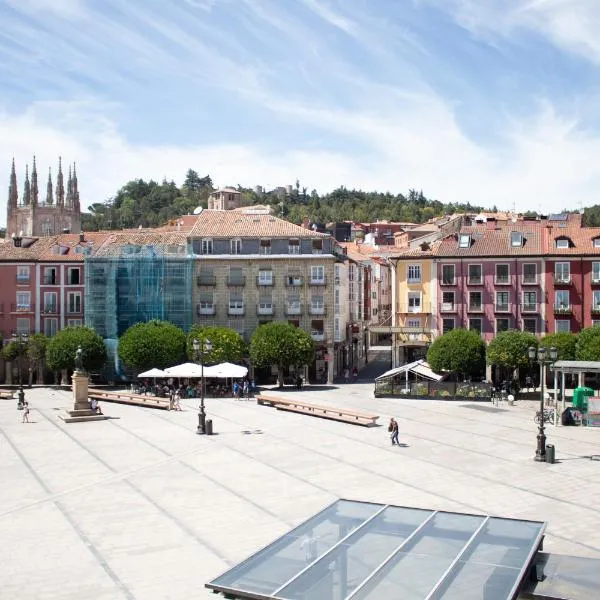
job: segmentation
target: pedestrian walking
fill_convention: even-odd
[[[27,401],[25,401],[24,404],[22,423],[29,423],[29,419],[28,418],[30,412],[29,405]]]
[[[391,441],[392,445],[400,445],[398,439],[399,431],[399,427],[397,421],[392,417],[388,426],[388,430],[391,434]]]
[[[249,383],[247,379],[245,379],[243,383],[243,396],[249,399],[250,396],[249,391]]]
[[[358,371],[357,367],[354,367],[353,370],[352,374],[353,376],[353,381],[356,382],[357,380],[358,375]]]
[[[235,381],[233,385],[233,393],[234,397],[236,400],[239,399],[239,385],[237,381]]]
[[[349,383],[350,377],[350,370],[347,368],[345,368],[344,371],[344,377],[345,383]]]

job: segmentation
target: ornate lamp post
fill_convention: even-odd
[[[24,408],[25,396],[23,387],[22,372],[22,358],[23,352],[25,347],[28,342],[28,333],[13,333],[12,335],[13,341],[17,344],[19,352],[18,355],[19,359],[18,360],[19,385],[18,398],[18,405],[17,407],[19,410]]]
[[[528,350],[528,356],[531,363],[536,362],[540,363],[541,375],[540,416],[537,438],[537,446],[534,461],[542,462],[546,460],[546,438],[544,426],[544,410],[545,388],[546,370],[547,366],[555,363],[557,359],[558,353],[556,347],[551,347],[548,351],[543,347],[536,348],[532,346]]]
[[[205,356],[212,351],[212,343],[208,339],[200,341],[194,338],[193,343],[194,355],[195,361],[199,363],[201,367],[201,398],[198,416],[198,421],[197,434],[206,434],[206,417],[204,401],[205,395],[204,363]]]

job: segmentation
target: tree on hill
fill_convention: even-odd
[[[187,337],[186,348],[187,355],[190,360],[195,360],[193,341],[197,338],[202,348],[208,339],[212,345],[212,350],[206,354],[203,358],[205,364],[215,364],[225,362],[237,363],[246,355],[247,348],[246,344],[239,333],[229,328],[216,326],[206,326],[194,325],[191,329]]]
[[[286,368],[293,367],[299,368],[308,364],[314,359],[314,343],[310,335],[303,330],[285,322],[273,322],[257,327],[252,336],[250,346],[250,355],[255,365],[259,367],[264,367],[272,365],[276,366],[278,370],[278,379],[281,386],[283,385],[283,374]]]
[[[434,371],[440,373],[444,371],[455,373],[464,379],[470,376],[479,376],[485,372],[485,363],[486,347],[480,335],[476,331],[463,329],[455,329],[437,338],[431,345],[427,353],[427,362]]]
[[[600,326],[595,326],[593,327],[585,328],[577,335],[576,352],[576,360],[587,361],[600,361]]]
[[[119,339],[118,350],[119,358],[129,367],[141,372],[154,368],[163,369],[183,362],[185,355],[185,333],[177,326],[165,321],[152,320],[144,323],[138,323],[128,328]]]

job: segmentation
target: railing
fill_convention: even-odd
[[[322,331],[315,330],[311,331],[311,336],[314,341],[325,341],[326,337],[326,333],[323,331]]]
[[[285,285],[288,287],[297,287],[302,286],[304,281],[302,277],[294,277],[286,276],[285,279]]]
[[[600,275],[592,275],[591,282],[592,285],[600,285]]]
[[[501,275],[495,277],[495,284],[498,285],[506,285],[510,283],[510,276],[508,275]]]
[[[327,283],[327,278],[328,277],[324,276],[321,278],[312,278],[312,276],[309,280],[309,285],[316,286],[325,286]]]
[[[83,313],[83,309],[81,305],[79,306],[67,306],[67,314],[72,315],[77,314],[81,314]]]
[[[456,277],[451,278],[447,277],[442,277],[441,281],[441,285],[444,285],[448,286],[452,285],[456,285]]]
[[[483,311],[483,306],[480,302],[479,304],[469,304],[468,308],[468,312],[476,312],[478,313]]]
[[[216,284],[216,276],[214,275],[198,275],[197,278],[197,285],[200,286],[215,286]]]
[[[313,315],[325,315],[326,313],[326,306],[324,305],[317,305],[311,304],[309,310],[310,314]]]
[[[561,314],[568,315],[572,314],[572,308],[571,306],[562,304],[563,305],[555,305],[554,308],[554,313],[557,314]]]
[[[197,314],[200,315],[215,315],[216,313],[216,308],[215,304],[201,303],[197,305]]]
[[[522,284],[525,285],[535,285],[538,283],[537,276],[523,276],[522,280]]]
[[[227,285],[230,287],[240,286],[244,286],[246,282],[246,277],[244,276],[238,276],[234,277],[228,277],[227,281]]]
[[[403,373],[397,376],[376,381],[374,393],[375,397],[395,396],[416,397],[427,397],[445,400],[481,400],[485,401],[491,399],[492,385],[484,382],[437,382],[431,381],[411,382],[407,385]]]
[[[595,305],[597,306],[593,306],[591,310],[591,313],[595,315],[600,314],[600,305]]]
[[[509,312],[510,310],[510,305],[508,304],[503,303],[501,304],[496,303],[495,306],[495,312]]]
[[[58,312],[58,307],[57,303],[48,303],[50,304],[45,304],[43,307],[43,313],[46,314],[57,314]]]
[[[481,285],[483,284],[483,280],[482,276],[478,276],[480,277],[472,277],[467,279],[467,285]]]
[[[288,254],[295,255],[301,254],[300,253],[300,245],[289,245],[288,248]]]
[[[302,314],[302,305],[300,304],[286,304],[285,310],[285,314],[288,315],[298,315]]]
[[[243,315],[245,314],[245,310],[244,306],[231,306],[231,304],[228,308],[228,314],[231,315]]]
[[[35,312],[35,305],[31,303],[25,304],[26,303],[20,304],[14,303],[12,304],[11,305],[11,312]]]
[[[273,315],[274,313],[274,308],[272,304],[259,304],[261,303],[257,304],[257,314],[260,315]]]
[[[524,303],[522,306],[522,312],[537,312],[538,308],[537,303],[529,304]]]
[[[271,286],[275,285],[273,279],[272,274],[270,278],[262,278],[259,276],[256,277],[256,285],[259,286]]]
[[[43,279],[43,285],[58,285],[57,277],[55,276],[44,276]]]
[[[17,284],[29,284],[30,282],[30,276],[29,274],[23,275],[25,274],[17,274],[16,276],[16,280]]]
[[[570,275],[561,275],[555,274],[554,277],[554,281],[555,285],[570,285],[572,280]]]
[[[456,312],[457,306],[454,302],[442,302],[440,305],[440,311],[443,312]]]

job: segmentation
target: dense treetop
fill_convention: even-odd
[[[297,181],[291,192],[280,198],[274,190],[260,194],[251,189],[236,185],[242,196],[242,205],[267,204],[273,206],[276,215],[298,224],[306,217],[313,221],[321,223],[348,220],[371,222],[375,220],[405,221],[418,223],[424,222],[433,217],[465,211],[480,211],[481,207],[464,204],[443,203],[437,200],[428,199],[421,191],[410,190],[407,195],[347,189],[343,186],[325,195],[319,195],[315,189],[310,192]],[[154,227],[180,215],[192,213],[198,205],[206,208],[208,197],[214,189],[211,176],[200,177],[196,171],[188,169],[183,186],[179,187],[172,181],[164,180],[160,183],[140,179],[127,182],[112,198],[103,203],[97,203],[87,207],[90,212],[82,215],[83,230],[130,228],[139,226]]]

